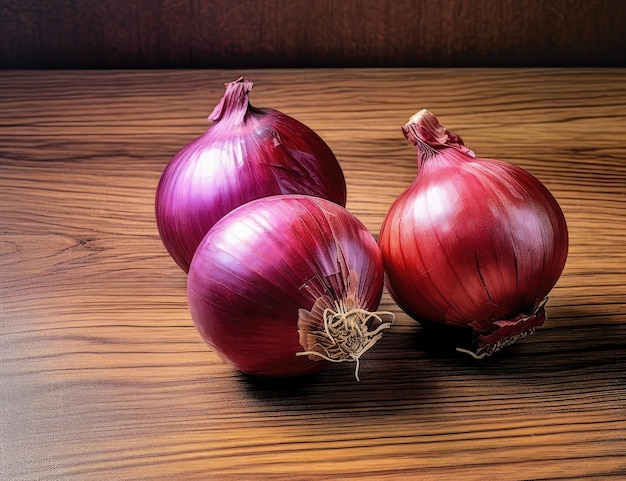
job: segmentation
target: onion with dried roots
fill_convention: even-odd
[[[357,380],[360,357],[379,340],[384,330],[391,325],[394,314],[376,311],[382,295],[384,274],[382,256],[373,236],[356,217],[337,204],[318,197],[299,195],[281,195],[254,200],[234,210],[218,221],[201,242],[191,263],[188,279],[188,298],[191,315],[201,337],[226,360],[240,370],[251,375],[280,377],[310,374],[320,371],[331,362],[354,361]]]

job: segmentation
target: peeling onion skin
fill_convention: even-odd
[[[361,222],[344,208],[330,201],[312,196],[282,195],[255,200],[234,210],[217,222],[200,244],[192,261],[188,278],[188,298],[190,312],[195,325],[204,341],[218,352],[222,358],[244,373],[256,376],[283,377],[307,375],[319,372],[330,364],[326,359],[308,355],[300,342],[299,317],[304,313],[310,314],[317,301],[325,295],[337,302],[348,302],[361,309],[372,311],[377,308],[382,295],[384,275],[382,256],[373,236]],[[357,281],[348,286],[349,271]]]
[[[403,129],[404,134],[418,149],[418,173],[413,183],[392,205],[381,227],[379,243],[385,264],[386,286],[396,303],[409,315],[425,325],[436,324],[470,329],[473,337],[472,353],[479,357],[490,354],[532,332],[545,321],[544,301],[564,270],[568,249],[568,233],[564,215],[555,198],[541,182],[522,168],[502,161],[477,158],[458,136],[445,129],[430,112],[424,110],[417,113]]]
[[[303,194],[324,197],[345,207],[346,200],[346,186],[342,169],[330,148],[313,130],[289,116],[273,109],[252,107],[248,99],[252,83],[241,78],[226,85],[226,93],[208,118],[214,123],[205,133],[187,145],[172,159],[163,172],[157,188],[155,203],[156,220],[160,236],[168,252],[180,267],[187,272],[195,250],[206,233],[225,214],[244,203],[262,197],[280,194]]]

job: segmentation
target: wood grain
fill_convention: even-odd
[[[4,0],[0,5],[0,68],[248,68],[291,67],[497,67],[626,66],[626,3],[620,0],[585,1],[573,0],[520,0],[512,1],[488,0],[395,0],[391,1],[369,0],[170,0]]]
[[[565,272],[550,296],[546,326],[490,361],[477,363],[456,354],[402,313],[385,293],[381,306],[398,314],[396,324],[362,362],[360,383],[355,382],[351,366],[335,365],[312,379],[277,382],[252,380],[235,372],[202,343],[190,320],[185,297],[185,277],[162,248],[153,219],[153,195],[161,172],[173,154],[208,127],[206,117],[223,92],[223,83],[240,75],[233,71],[118,71],[0,72],[0,480],[172,479],[423,480],[524,480],[623,479],[626,475],[626,148],[626,72],[614,69],[536,70],[321,69],[317,70],[252,70],[243,72],[255,83],[251,102],[280,109],[317,130],[336,152],[348,179],[349,208],[376,234],[390,204],[415,176],[415,153],[401,135],[400,126],[416,111],[426,106],[482,156],[500,158],[523,166],[542,180],[562,204],[570,229],[571,249]]]

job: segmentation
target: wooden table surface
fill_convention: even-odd
[[[343,480],[519,480],[626,479],[626,70],[424,70],[99,71],[0,71],[0,480],[236,479]],[[168,256],[158,237],[153,211],[154,192],[162,170],[178,150],[209,127],[206,117],[223,93],[223,84],[243,74],[254,82],[251,103],[283,110],[316,130],[333,149],[345,171],[348,184],[348,208],[376,234],[391,202],[410,184],[416,172],[416,154],[399,129],[416,110],[427,108],[481,156],[499,158],[525,167],[549,187],[562,206],[570,229],[570,252],[565,271],[549,297],[546,325],[493,359],[478,362],[454,352],[427,335],[384,294],[381,308],[397,313],[396,323],[362,361],[359,383],[350,364],[335,364],[313,378],[275,382],[252,380],[234,371],[202,342],[193,325],[186,305],[186,276]]]

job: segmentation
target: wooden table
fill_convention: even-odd
[[[424,70],[117,71],[0,71],[0,480],[238,479],[341,480],[499,480],[626,479],[626,70]],[[460,134],[480,156],[500,158],[527,168],[546,184],[560,202],[569,224],[571,244],[566,269],[550,296],[546,326],[494,358],[480,363],[440,347],[385,294],[381,307],[397,314],[396,323],[364,358],[358,383],[350,364],[333,365],[314,378],[279,382],[254,381],[234,371],[202,342],[193,325],[186,305],[186,277],[165,252],[156,229],[153,212],[154,190],[164,166],[178,150],[209,127],[206,118],[223,92],[223,84],[243,74],[255,82],[251,103],[280,109],[315,129],[332,147],[346,172],[349,208],[376,234],[390,203],[411,183],[416,171],[415,152],[399,131],[410,115],[424,107],[432,110],[447,127]]]

